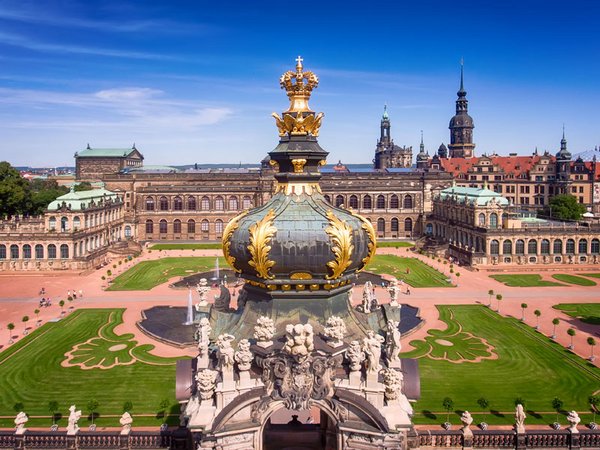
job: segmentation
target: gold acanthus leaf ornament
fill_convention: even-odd
[[[273,279],[275,276],[269,273],[269,269],[275,265],[274,261],[268,259],[271,248],[270,242],[277,229],[273,224],[273,220],[275,216],[275,212],[272,208],[261,220],[249,227],[250,243],[247,247],[251,255],[251,259],[248,264],[255,269],[258,277],[265,279]]]
[[[362,229],[366,231],[369,241],[367,245],[368,249],[368,253],[366,257],[362,259],[362,266],[357,270],[363,270],[370,261],[375,254],[377,245],[376,242],[376,234],[373,226],[371,222],[361,215],[350,209],[350,213],[354,216],[358,218],[362,223]]]
[[[239,220],[247,214],[247,211],[245,211],[231,219],[226,226],[223,234],[222,241],[223,254],[227,262],[233,269],[236,273],[241,273],[241,269],[237,268],[235,265],[236,258],[230,254],[231,241],[230,240],[234,232],[239,226]]]
[[[344,271],[349,267],[352,262],[351,258],[354,248],[352,241],[352,228],[344,221],[336,217],[330,209],[326,215],[331,226],[325,228],[325,232],[330,236],[332,243],[332,251],[335,255],[335,259],[327,263],[327,267],[332,271],[331,275],[326,276],[326,279],[338,279]]]

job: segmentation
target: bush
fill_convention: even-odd
[[[110,276],[108,277],[112,276],[112,271],[111,270],[107,270],[107,276]]]
[[[116,269],[117,267],[117,265],[115,264],[113,264],[113,269]]]
[[[106,278],[104,275],[101,277],[101,281],[102,279],[103,281],[107,279]]]
[[[122,265],[122,261],[120,259],[118,262],[118,265]]]

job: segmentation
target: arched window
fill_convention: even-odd
[[[498,228],[498,215],[495,213],[491,213],[490,216],[490,228],[494,229]]]
[[[195,211],[196,209],[196,198],[193,196],[189,196],[187,202],[187,209],[191,211]]]
[[[394,217],[394,218],[391,219],[391,231],[394,232],[398,232],[399,230],[399,223],[398,219]]]
[[[145,207],[146,211],[154,211],[155,207],[154,198],[149,196],[150,197],[146,197],[145,202]]]
[[[7,255],[6,250],[6,246],[4,244],[0,244],[0,259],[6,259]]]
[[[403,204],[403,208],[408,209],[412,209],[413,207],[413,199],[411,195],[407,195],[404,197]]]
[[[217,235],[221,235],[223,232],[223,222],[221,219],[217,219],[215,222],[215,232]]]
[[[23,259],[31,259],[32,256],[31,247],[29,244],[25,244],[22,249],[23,253]]]
[[[69,257],[69,248],[67,244],[62,244],[60,247],[60,258],[63,259],[68,259]]]
[[[10,246],[10,255],[11,259],[18,259],[19,257],[19,249],[18,245],[14,244]]]
[[[372,200],[371,196],[367,194],[363,198],[363,209],[372,209]]]
[[[62,217],[61,220],[61,232],[65,232],[68,231],[68,218],[66,217]]]
[[[160,205],[160,210],[163,211],[167,211],[169,208],[169,203],[167,197],[163,196],[161,196],[159,201]]]
[[[237,197],[233,196],[229,197],[228,208],[231,211],[237,211],[238,209],[238,201]]]
[[[252,204],[251,197],[247,196],[244,196],[242,200],[242,206],[244,210],[250,209],[252,206]]]
[[[54,217],[50,217],[49,220],[49,229],[52,231],[56,229],[56,218]]]
[[[428,235],[432,235],[433,233],[433,225],[431,223],[427,223],[429,224],[426,224],[426,234]]]
[[[351,195],[349,198],[349,205],[351,208],[358,209],[358,197],[355,195]]]
[[[201,210],[206,211],[210,210],[210,201],[209,197],[205,196],[204,195],[201,199]]]
[[[497,240],[492,240],[490,243],[490,253],[493,255],[499,255],[499,241]]]
[[[412,232],[413,226],[413,222],[411,218],[406,218],[404,222],[404,231],[407,232]]]
[[[600,254],[600,240],[595,238],[591,242],[591,253],[594,254]]]
[[[75,230],[79,230],[81,225],[81,221],[78,215],[73,218],[73,229]]]
[[[331,200],[329,195],[324,195],[324,198],[327,203],[331,203]]]
[[[180,234],[181,232],[181,222],[179,219],[175,219],[173,223],[173,232],[176,234]]]
[[[515,250],[515,254],[519,255],[523,255],[524,253],[524,246],[525,248],[524,240],[520,239],[516,241]]]
[[[35,258],[38,259],[43,259],[44,257],[44,249],[42,245],[41,244],[37,244],[35,247]]]
[[[562,240],[558,239],[554,241],[553,246],[553,253],[556,254],[562,254]]]
[[[167,233],[167,222],[165,219],[161,219],[159,223],[159,233],[163,234],[166,233]]]
[[[547,255],[550,254],[550,241],[547,239],[543,239],[541,243],[541,254]]]
[[[204,232],[208,232],[209,230],[209,223],[207,219],[203,219],[201,223],[201,231]]]
[[[390,209],[398,209],[399,207],[399,199],[397,195],[396,194],[392,194],[390,198]]]
[[[223,197],[219,196],[217,196],[215,200],[215,210],[219,211],[223,211],[224,209],[224,201]]]
[[[183,210],[183,202],[181,198],[182,197],[176,196],[173,200],[173,207],[175,211],[179,211]]]
[[[566,254],[574,254],[575,250],[575,241],[572,239],[568,239],[566,243]]]
[[[527,253],[532,255],[537,254],[537,240],[533,239],[532,239],[528,241],[528,248]]]
[[[194,234],[195,232],[195,222],[193,219],[189,219],[187,223],[187,232],[190,234]]]
[[[126,238],[130,238],[132,235],[131,228],[128,224],[124,229],[124,235]]]
[[[588,243],[586,239],[581,239],[579,240],[578,249],[578,253],[583,254],[587,254],[588,252]]]
[[[486,218],[484,213],[480,213],[478,216],[478,226],[481,227],[485,227],[486,225]]]
[[[149,219],[147,219],[145,225],[145,230],[147,234],[152,234],[153,232],[153,221]]]
[[[507,254],[508,255],[512,254],[512,241],[510,240],[504,240],[503,243],[503,254]]]
[[[376,201],[376,208],[379,209],[385,209],[386,205],[386,203],[385,196],[380,194],[380,195],[377,196]]]
[[[47,248],[48,259],[56,259],[57,252],[56,247],[54,244],[49,244]]]
[[[383,233],[385,232],[385,221],[383,218],[379,218],[377,221],[377,231]]]
[[[343,204],[344,206],[344,197],[341,195],[337,195],[335,198],[335,206],[337,207],[341,207]]]

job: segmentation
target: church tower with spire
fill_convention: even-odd
[[[449,126],[450,132],[449,157],[457,157],[469,158],[473,157],[475,145],[473,142],[473,129],[474,127],[473,120],[468,113],[468,101],[466,97],[467,93],[464,88],[464,66],[461,61],[461,74],[460,87],[457,93],[456,108],[456,113],[450,121]]]
[[[563,132],[559,151],[556,155],[556,176],[555,181],[556,185],[555,190],[555,194],[568,194],[569,192],[570,172],[572,155],[567,148],[567,141],[565,137],[565,130],[563,125]]]
[[[387,110],[387,106],[385,104],[380,127],[380,137],[377,142],[374,161],[374,169],[399,168],[409,168],[412,164],[412,147],[402,147],[395,145],[390,133],[391,124]]]

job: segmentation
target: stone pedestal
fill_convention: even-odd
[[[349,374],[349,387],[352,388],[360,388],[361,384],[361,377],[362,375],[360,371],[351,371]]]

